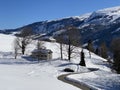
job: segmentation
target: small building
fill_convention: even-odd
[[[40,49],[34,49],[36,50],[32,51],[32,55],[30,55],[34,58],[36,58],[40,60],[48,60],[52,59],[52,54],[53,52],[49,49],[43,48],[45,49],[42,48]]]

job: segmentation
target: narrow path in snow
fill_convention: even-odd
[[[69,75],[74,75],[72,74],[63,74],[65,75],[58,76],[58,80],[60,80],[66,83],[70,84],[79,88],[83,90],[90,90],[90,88],[82,85],[83,84],[81,84],[67,80],[66,77]]]
[[[58,76],[58,80],[60,80],[66,83],[67,83],[77,87],[83,90],[97,90],[93,88],[88,86],[88,85],[82,83],[78,83],[78,82],[72,81],[67,79],[66,77],[70,75],[74,75],[74,74],[80,74],[80,73],[69,73],[69,74],[65,74]],[[90,68],[91,71],[90,72],[92,72],[92,71],[96,71],[100,69],[95,69],[93,68],[94,69]],[[89,72],[86,72],[89,73]],[[82,73],[81,74],[82,74]]]

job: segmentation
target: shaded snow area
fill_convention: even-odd
[[[67,79],[74,82],[85,84],[85,85],[94,89],[101,90],[120,90],[120,74],[116,74],[112,72],[109,65],[106,61],[106,60],[92,53],[91,58],[90,57],[87,50],[85,50],[83,51],[87,53],[84,55],[86,55],[85,59],[87,67],[88,68],[93,69],[91,68],[96,69],[95,71],[84,73],[79,74],[75,74],[67,76]],[[83,70],[84,72],[84,69]]]
[[[92,53],[91,54],[91,59],[88,51],[84,49],[85,55],[85,57],[86,67],[80,66],[78,64],[80,61],[80,56],[79,54],[81,50],[80,48],[76,48],[76,49],[73,55],[74,56],[70,62],[67,60],[66,59],[67,57],[65,53],[65,49],[63,47],[63,54],[64,52],[63,58],[66,60],[60,60],[60,54],[59,45],[60,44],[56,43],[45,42],[45,46],[47,49],[51,49],[53,52],[53,59],[51,60],[43,60],[39,61],[29,57],[28,54],[24,55],[25,56],[18,56],[18,58],[14,60],[14,56],[11,44],[13,41],[15,37],[13,36],[0,34],[0,43],[6,44],[0,46],[0,90],[80,90],[80,89],[76,87],[63,82],[57,79],[58,76],[66,74],[71,74],[66,77],[66,80],[68,80],[72,82],[76,82],[78,83],[87,85],[89,87],[96,88],[94,89],[101,90],[120,90],[120,75],[118,74],[113,73],[110,68],[110,66],[106,60]],[[35,47],[35,43],[32,44],[34,45],[29,45],[27,48],[27,53],[29,52],[30,55],[30,53]],[[64,68],[65,69],[68,68],[69,68],[75,71],[74,73],[64,72]]]
[[[69,75],[67,78],[72,81],[77,81],[78,83],[82,83],[88,85],[90,87],[94,88],[98,90],[120,90],[120,75],[113,74],[109,72],[101,71],[103,70],[100,70],[92,72],[81,74],[73,75]]]

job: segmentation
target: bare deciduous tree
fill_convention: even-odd
[[[65,35],[61,34],[57,36],[57,42],[59,42],[60,54],[61,60],[63,60],[63,48],[64,40],[64,36]]]
[[[92,40],[89,40],[88,43],[87,48],[89,51],[89,55],[91,59],[91,52],[94,52],[93,43],[92,45]]]
[[[24,55],[27,45],[31,43],[32,41],[31,36],[33,33],[31,28],[23,28],[20,33],[19,35],[18,33],[17,42],[18,45],[21,49],[21,51],[23,55]]]
[[[38,50],[42,48],[43,46],[44,48],[44,42],[39,40],[37,42],[37,48]]]
[[[18,44],[19,43],[18,38],[15,38],[13,44],[14,44],[13,47],[14,51],[14,55],[15,59],[17,59],[18,53],[18,52],[20,48]]]
[[[100,46],[100,53],[101,57],[102,57],[106,59],[108,58],[107,51],[108,53],[107,47],[105,43],[106,42],[102,42]]]
[[[68,54],[68,60],[70,61],[71,60],[71,56],[74,51],[77,45],[78,47],[80,44],[80,35],[79,30],[75,27],[71,26],[67,26],[69,27],[66,27],[67,32],[66,32],[65,36],[66,35],[65,41],[67,45],[67,49],[66,47]]]

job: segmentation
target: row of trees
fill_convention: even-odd
[[[120,75],[120,38],[117,38],[113,40],[111,46],[111,50],[113,54],[113,69],[117,71],[117,73],[119,73]]]
[[[108,49],[105,42],[103,42],[99,45],[101,46],[94,47],[94,46],[91,40],[90,41],[89,39],[88,44],[86,47],[89,51],[89,54],[91,58],[91,53],[90,52],[92,52],[106,59],[108,58],[108,54],[106,53],[108,53]]]
[[[64,46],[67,52],[68,60],[70,61],[72,57],[72,54],[77,52],[74,50],[76,50],[76,46],[80,46],[80,38],[81,40],[79,29],[75,27],[71,26],[67,26],[69,27],[65,27],[64,30],[68,31],[64,33],[59,35],[58,37],[57,35],[57,42],[61,43],[60,44],[60,49],[61,59],[63,59],[63,48]]]
[[[76,47],[74,47],[80,45],[80,37],[79,30],[76,28],[72,26],[68,26],[68,27],[63,28],[68,31],[63,34],[59,35],[57,39],[60,44],[61,59],[63,59],[63,45],[66,49],[69,62],[70,61],[72,57],[72,55]],[[33,35],[33,32],[31,28],[23,28],[20,33],[15,36],[17,36],[15,40],[14,41],[14,48],[15,58],[17,58],[18,52],[21,51],[24,56],[26,49],[27,45],[31,43],[32,42],[31,35]],[[37,46],[38,50],[40,48],[42,43],[40,42],[42,41],[38,41]]]
[[[78,49],[78,47],[82,47],[81,45],[81,41],[80,30],[78,28],[71,26],[69,26],[67,27],[64,28],[67,32],[63,34],[60,34],[57,39],[57,40],[60,44],[60,49],[61,59],[63,59],[63,46],[66,50],[64,51],[67,51],[67,57],[69,58],[67,58],[70,62],[71,58],[75,57],[73,58],[77,57],[75,56],[80,57],[80,60],[79,65],[84,66],[86,66],[85,61],[85,55],[82,48],[81,53]]]
[[[107,47],[105,42],[102,42],[101,45],[94,50],[94,48],[92,42],[93,41],[88,41],[88,45],[87,48],[89,51],[90,53],[90,51],[93,52],[98,55],[106,59],[108,59],[108,62],[112,64],[114,70],[118,72],[116,73],[120,73],[120,38],[115,38],[115,40],[114,38],[110,44],[110,47],[109,48]],[[111,53],[112,53],[112,55],[108,55]],[[110,52],[109,54],[107,53]],[[110,57],[112,58],[109,58]],[[110,60],[111,59],[113,60]]]
[[[76,29],[78,28],[71,26],[67,26],[69,27],[65,27],[64,30],[68,31],[64,33],[59,35],[57,38],[57,40],[60,44],[60,49],[61,59],[63,59],[63,47],[65,47],[67,51],[68,60],[70,61],[72,57],[73,52],[74,53],[79,53],[79,54],[81,53],[74,50],[76,50],[76,46],[79,47],[81,46],[81,38],[79,29]],[[33,32],[31,28],[23,28],[19,34],[17,34],[17,38],[15,39],[14,44],[15,57],[16,59],[19,51],[20,50],[24,56],[26,49],[27,45],[31,43],[32,42],[31,35],[33,35]],[[118,39],[114,39],[111,44],[111,50],[110,49],[109,52],[111,51],[113,53],[113,60],[112,65],[113,63],[113,67],[119,74],[120,72],[120,38],[116,38]],[[106,42],[102,42],[100,46],[95,49],[94,48],[93,44],[91,40],[89,40],[88,43],[87,48],[89,51],[89,53],[91,58],[91,54],[90,52],[93,52],[102,57],[106,59],[108,58],[108,53],[108,49],[105,43]],[[40,49],[42,43],[40,42],[39,41],[37,46],[39,50],[39,47]]]

